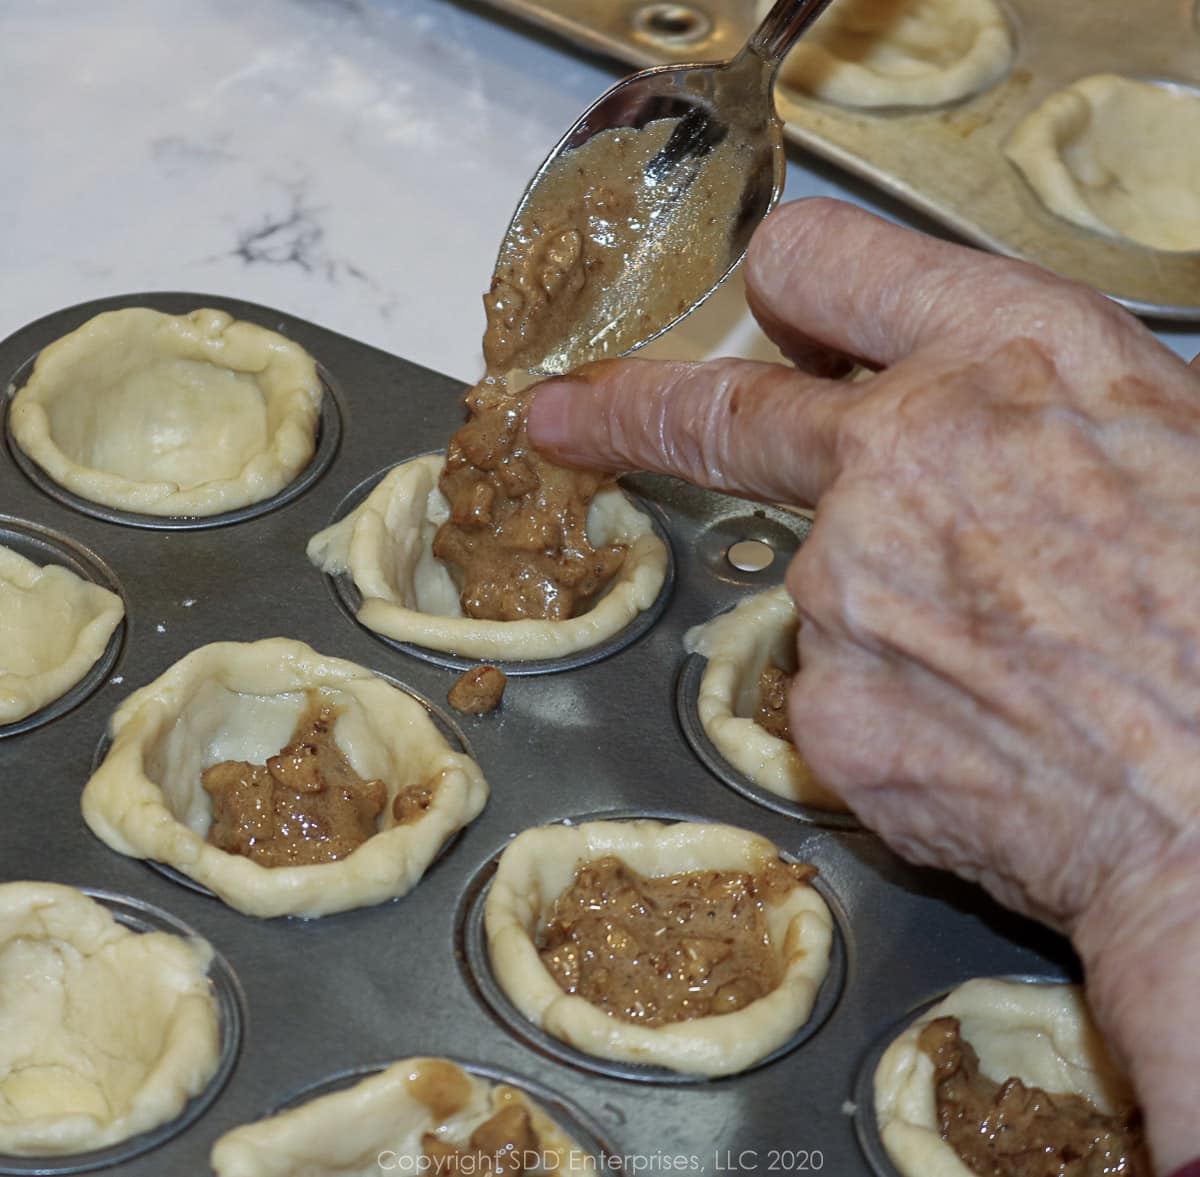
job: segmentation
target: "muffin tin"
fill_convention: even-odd
[[[1200,322],[1200,253],[1161,252],[1079,228],[1049,212],[1002,152],[1002,144],[1016,124],[1050,94],[1087,75],[1108,72],[1200,90],[1200,12],[1190,0],[1145,0],[1137,5],[1101,0],[1086,3],[999,0],[1012,28],[1015,51],[1010,70],[1000,82],[963,100],[931,108],[893,108],[871,111],[813,100],[782,86],[776,89],[777,106],[790,140],[845,169],[980,246],[1037,263],[1106,292],[1139,313]],[[754,25],[755,0],[678,0],[614,4],[609,0],[485,0],[489,5],[634,66],[730,58],[740,49]]]
[[[944,874],[903,864],[868,831],[817,824],[737,793],[705,766],[683,734],[683,633],[751,592],[777,583],[808,526],[804,518],[649,475],[627,478],[627,488],[655,512],[674,551],[675,580],[658,616],[637,638],[602,660],[512,678],[499,713],[451,718],[444,698],[458,672],[395,648],[357,625],[337,602],[334,586],[305,558],[305,544],[366,480],[397,461],[443,445],[462,419],[461,384],[438,374],[270,308],[204,294],[143,294],[88,303],[50,314],[0,344],[0,371],[11,381],[41,348],[103,310],[139,304],[176,314],[211,305],[290,336],[317,357],[340,410],[340,437],[321,474],[276,508],[219,526],[188,529],[117,522],[75,509],[29,478],[10,451],[0,452],[0,505],[5,530],[38,536],[49,559],[90,552],[83,566],[109,570],[128,607],[124,630],[94,691],[38,726],[0,734],[0,857],[4,879],[42,879],[97,889],[163,910],[207,939],[223,957],[245,1002],[240,1056],[212,1106],[152,1151],[107,1167],[132,1177],[206,1173],[211,1144],[223,1131],[275,1109],[295,1092],[392,1059],[442,1054],[554,1093],[630,1171],[634,1165],[709,1173],[824,1170],[848,1177],[873,1171],[856,1139],[851,1101],[858,1067],[881,1033],[905,1012],[971,976],[989,974],[1061,975],[1075,968],[1066,942],[994,905],[977,889]],[[488,805],[403,900],[311,921],[250,919],[137,860],[115,854],[90,834],[79,813],[79,796],[113,709],[128,695],[201,643],[289,636],[377,671],[415,692],[469,746],[492,786]],[[840,950],[809,1033],[772,1061],[731,1079],[681,1083],[651,1073],[623,1078],[578,1061],[493,1009],[471,911],[499,850],[523,827],[585,816],[679,815],[726,822],[762,833],[793,858],[814,862],[840,928]],[[744,538],[767,542],[779,555],[763,572],[736,568],[726,553]],[[0,1172],[31,1172],[28,1161],[0,1157]]]

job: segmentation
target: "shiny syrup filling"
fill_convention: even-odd
[[[1073,1094],[1051,1094],[1013,1077],[999,1084],[980,1073],[978,1057],[970,1044],[962,1039],[957,1017],[939,1017],[922,1028],[917,1045],[933,1061],[938,1121],[942,1136],[971,1172],[982,1177],[1153,1177],[1142,1132],[1140,1111],[1126,1107],[1109,1116],[1101,1112],[1088,1100]]]
[[[310,865],[344,858],[378,831],[378,819],[387,804],[387,789],[382,781],[360,778],[332,736],[338,709],[322,702],[318,692],[309,690],[305,709],[287,745],[262,765],[236,761],[216,763],[202,773],[201,784],[212,800],[213,818],[206,839],[221,850],[242,856],[267,867]],[[403,789],[393,801],[393,815],[398,825],[419,820],[432,804],[436,785],[418,784]]]
[[[612,855],[581,865],[570,887],[559,896],[537,941],[540,958],[559,986],[567,993],[579,995],[611,1016],[640,1025],[655,1026],[737,1011],[774,990],[784,978],[779,956],[770,943],[764,904],[815,877],[815,867],[774,860],[761,875],[732,871],[702,871],[663,877],[643,877]]]
[[[760,674],[758,686],[758,704],[752,719],[771,735],[786,741],[791,741],[787,701],[787,694],[790,683],[790,675],[773,663],[767,665]]]

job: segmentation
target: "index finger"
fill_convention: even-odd
[[[628,360],[606,361],[585,366],[571,376],[545,382],[535,391],[529,416],[529,434],[536,447],[570,465],[615,471],[642,470],[678,476],[696,485],[762,500],[813,506],[837,474],[837,435],[846,408],[865,395],[865,386],[825,380],[774,364],[725,359],[699,363]]]

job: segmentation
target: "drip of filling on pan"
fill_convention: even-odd
[[[774,663],[770,663],[761,672],[758,685],[758,705],[753,717],[756,723],[771,735],[790,742],[791,738],[787,702],[787,693],[791,677]]]
[[[783,978],[779,957],[770,941],[764,904],[794,887],[807,884],[816,874],[815,867],[774,860],[761,875],[732,871],[702,871],[663,877],[643,877],[613,855],[582,864],[569,888],[558,897],[537,942],[543,963],[564,992],[580,995],[609,1014],[629,1022],[654,1026],[736,1011],[776,989]]]
[[[1051,1094],[1013,1077],[999,1084],[981,1074],[975,1049],[961,1037],[959,1019],[947,1016],[935,1019],[922,1028],[917,1044],[934,1062],[938,1122],[943,1137],[972,1172],[983,1177],[1152,1177],[1137,1108],[1124,1108],[1110,1116],[1099,1111],[1090,1101],[1076,1094]]]
[[[452,511],[433,541],[433,554],[450,567],[460,589],[463,612],[469,617],[507,621],[529,618],[566,619],[586,610],[621,568],[626,552],[624,545],[592,546],[586,528],[589,503],[611,477],[554,466],[531,449],[525,431],[530,369],[564,371],[583,362],[622,353],[687,309],[688,291],[710,288],[721,276],[731,224],[709,210],[736,207],[736,201],[714,199],[722,185],[740,184],[733,143],[719,144],[706,159],[701,173],[667,198],[645,172],[679,122],[665,118],[640,129],[606,130],[564,157],[541,180],[505,241],[485,304],[488,322],[483,344],[488,376],[468,394],[469,421],[451,439],[439,485]],[[632,268],[647,266],[655,279],[632,306],[618,277]],[[686,232],[692,246],[683,252],[668,245]]]
[[[359,778],[332,736],[338,711],[309,690],[307,704],[288,744],[262,765],[238,761],[223,761],[203,771],[201,783],[212,799],[213,819],[206,839],[226,852],[242,855],[266,867],[306,865],[343,858],[377,832],[377,820],[386,805],[387,791],[382,781]],[[398,821],[404,820],[399,811],[415,786],[399,793],[393,806]]]
[[[484,714],[493,710],[500,705],[507,683],[507,677],[497,666],[482,665],[469,668],[451,687],[447,697],[450,705],[460,712],[471,714]]]

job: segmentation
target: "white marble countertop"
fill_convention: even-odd
[[[482,293],[504,228],[523,185],[563,128],[623,71],[521,30],[480,8],[447,0],[114,0],[95,6],[75,0],[0,0],[4,68],[0,72],[0,262],[0,338],[42,314],[86,299],[140,290],[188,290],[248,299],[283,309],[468,381],[481,370]],[[731,281],[718,298],[655,346],[657,355],[774,354],[742,309],[740,284]],[[824,165],[797,154],[789,168],[787,197],[831,192],[877,208],[866,189]],[[1159,329],[1169,344],[1188,357],[1200,348],[1194,329]]]

